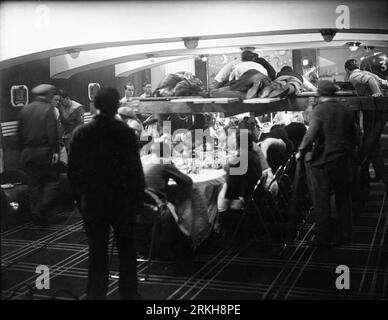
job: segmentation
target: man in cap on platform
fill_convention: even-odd
[[[352,227],[351,182],[352,174],[351,170],[356,144],[356,129],[352,112],[334,98],[334,94],[339,88],[330,81],[324,80],[319,83],[318,90],[320,101],[312,111],[310,125],[302,141],[296,159],[301,158],[310,148],[314,144],[310,161],[311,171],[312,197],[316,222],[315,231],[316,238],[313,244],[320,247],[327,247],[332,245],[332,230],[330,212],[330,201],[331,193],[333,189],[338,215],[338,243],[347,243],[351,241]]]
[[[21,164],[28,177],[29,196],[33,221],[37,224],[46,224],[49,216],[49,211],[55,204],[55,196],[57,192],[58,181],[59,177],[56,165],[58,161],[59,145],[59,139],[58,124],[51,101],[54,95],[56,88],[48,84],[41,84],[31,90],[35,96],[35,100],[31,103],[23,107],[20,111],[18,121],[18,142],[19,144]]]

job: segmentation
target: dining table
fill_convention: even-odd
[[[218,196],[225,182],[226,177],[226,173],[223,169],[201,168],[194,173],[186,173],[193,179],[193,184],[191,188],[180,188],[174,181],[170,180],[168,188],[168,198],[174,202],[177,211],[178,219],[178,225],[186,230],[194,250],[198,248],[211,234],[215,223],[218,211],[217,206],[217,202]]]

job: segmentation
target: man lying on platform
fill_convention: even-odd
[[[285,85],[289,85],[290,87],[289,94],[294,93],[299,93],[302,91],[308,91],[315,92],[318,90],[317,89],[307,78],[296,72],[289,66],[284,66],[281,70],[277,75],[275,80],[274,81]]]
[[[238,64],[231,74],[230,80],[225,87],[223,87],[211,90],[210,95],[213,97],[224,97],[245,99],[260,98],[281,98],[299,93],[305,91],[316,91],[316,88],[304,77],[293,71],[291,67],[287,66],[283,67],[281,71],[273,81],[264,73],[259,68],[254,66],[254,62],[243,61],[242,63]]]
[[[240,59],[235,59],[223,66],[214,79],[214,80],[210,85],[210,89],[215,89],[220,88],[226,86],[229,81],[233,78],[232,74],[235,68],[242,62],[246,62],[255,63],[259,66],[258,68],[254,67],[254,68],[262,72],[265,76],[269,76],[272,81],[276,76],[276,72],[270,63],[263,58],[258,56],[258,54],[253,52],[249,50],[242,51]],[[244,64],[239,66],[242,68]]]

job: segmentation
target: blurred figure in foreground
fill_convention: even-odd
[[[52,102],[56,88],[53,85],[43,84],[32,89],[32,93],[36,96],[35,100],[31,103],[23,107],[19,114],[18,131],[19,148],[21,153],[21,162],[24,170],[28,177],[28,182],[30,203],[33,222],[37,224],[47,224],[50,214],[50,210],[55,204],[56,197],[59,180],[59,175],[56,164],[59,158],[59,135],[58,124]]]
[[[137,286],[136,253],[134,247],[133,229],[136,215],[142,211],[145,183],[135,133],[123,122],[115,118],[119,104],[119,94],[117,90],[112,88],[102,88],[96,95],[94,103],[99,112],[89,123],[76,129],[71,142],[71,151],[69,157],[68,173],[78,208],[82,212],[85,229],[89,243],[89,269],[87,289],[87,299],[105,299],[107,294],[109,269],[108,247],[110,228],[113,228],[119,256],[119,291],[122,299],[138,299]]]

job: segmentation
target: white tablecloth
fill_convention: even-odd
[[[184,189],[180,188],[174,183],[169,183],[169,194],[168,198],[174,200],[179,218],[178,223],[183,225],[185,229],[189,231],[190,238],[194,248],[198,247],[210,234],[217,214],[217,197],[225,181],[225,170],[203,169],[197,174],[189,174],[194,183],[192,189]]]

